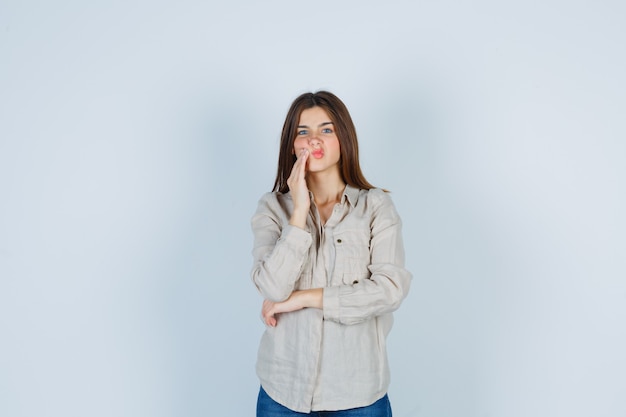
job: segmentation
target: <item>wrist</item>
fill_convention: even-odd
[[[294,211],[291,216],[289,222],[290,225],[296,226],[302,229],[305,229],[306,225],[306,221],[308,214],[308,210],[294,210]]]
[[[299,291],[300,302],[304,308],[317,308],[322,309],[323,305],[323,288],[316,288],[312,289],[303,290]]]

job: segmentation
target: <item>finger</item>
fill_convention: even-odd
[[[290,175],[288,179],[289,180],[293,181],[294,180],[298,177],[301,167],[302,163],[302,159],[299,154],[292,168]]]
[[[266,325],[273,327],[275,327],[277,322],[275,317],[272,315],[267,315],[265,316],[264,317],[264,321]]]
[[[302,170],[303,165],[306,165],[307,156],[307,152],[309,152],[305,149],[303,149],[298,153],[296,161],[292,169],[292,173],[297,173]]]
[[[299,168],[301,178],[304,178],[306,169],[307,162],[309,157],[309,151],[306,149],[304,149],[300,156],[299,160],[301,160],[301,164]]]
[[[294,166],[295,165],[301,162],[303,154],[307,150],[304,148],[294,152],[295,157],[296,155],[296,161],[294,162]]]
[[[264,322],[269,326],[275,327],[276,323],[276,319],[274,318],[275,313],[274,309],[276,304],[268,300],[264,300],[263,303],[262,310],[262,314]]]

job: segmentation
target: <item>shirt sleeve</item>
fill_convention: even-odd
[[[302,267],[308,255],[309,249],[312,243],[312,238],[309,232],[287,223],[285,215],[280,213],[282,207],[277,203],[275,194],[269,193],[260,200],[257,210],[251,221],[252,229],[254,235],[252,279],[259,291],[266,299],[276,302],[284,301],[290,296],[300,275]]]
[[[324,319],[333,321],[348,325],[359,323],[368,319],[396,310],[408,293],[412,276],[404,267],[405,258],[401,227],[401,220],[390,197],[380,190],[370,190],[369,194],[373,194],[381,200],[376,202],[372,217],[371,228],[370,264],[368,268],[372,275],[367,279],[363,279],[351,285],[341,285],[324,288],[323,303]]]

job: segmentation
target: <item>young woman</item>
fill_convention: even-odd
[[[398,308],[409,289],[411,275],[404,267],[404,252],[401,234],[401,221],[387,192],[371,185],[363,176],[359,164],[356,132],[348,110],[340,99],[327,91],[300,95],[290,107],[282,131],[277,175],[273,192],[264,194],[252,219],[254,238],[252,279],[263,297],[262,317],[267,326],[258,351],[257,370],[261,385],[257,406],[257,417],[294,416],[392,416],[387,394],[389,375],[385,339],[393,323],[392,312]]]

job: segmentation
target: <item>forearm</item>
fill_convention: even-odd
[[[371,277],[352,285],[345,285],[329,287],[324,292],[322,301],[325,319],[348,325],[356,324],[374,317],[394,311],[398,308],[408,293],[410,286],[411,274],[403,268],[386,266],[376,271]]]
[[[274,312],[277,313],[282,313],[296,311],[305,308],[314,308],[323,309],[323,288],[313,288],[315,289],[297,290],[292,293],[287,300],[279,303],[275,303],[276,306]]]
[[[312,289],[294,291],[289,297],[288,299],[282,302],[273,302],[267,299],[263,301],[262,314],[263,318],[266,324],[273,327],[277,325],[277,319],[276,315],[282,313],[287,313],[300,310],[306,308],[314,308],[323,309],[323,288],[316,288]]]
[[[314,308],[323,309],[323,288],[313,288],[315,289],[300,290],[296,291],[292,294],[292,298],[294,295],[298,300],[299,304],[304,308]]]
[[[306,260],[312,239],[309,233],[297,227],[287,226],[280,234],[265,236],[263,229],[255,230],[255,247],[253,251],[255,262],[252,272],[252,279],[259,290],[264,297],[273,301],[285,301],[293,291],[296,282],[299,278],[302,266]]]

